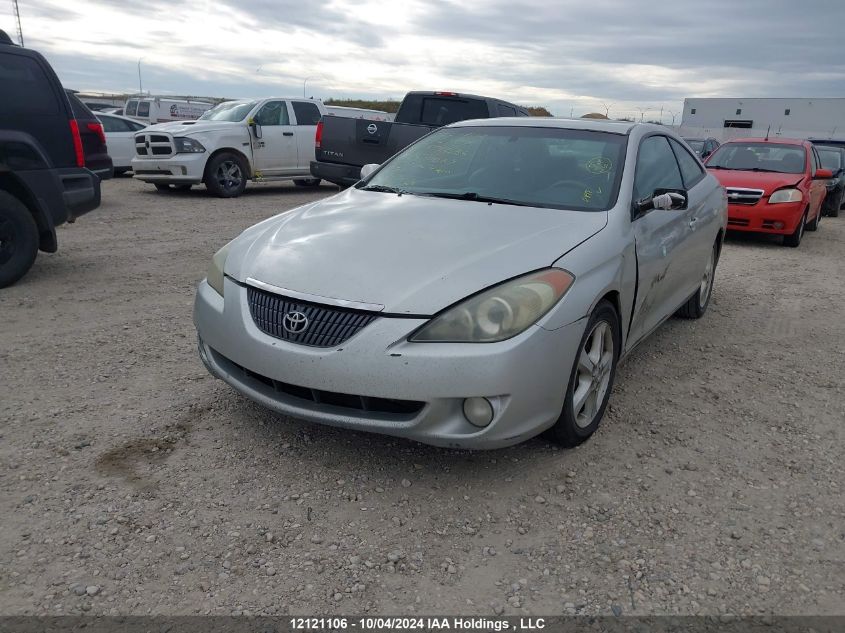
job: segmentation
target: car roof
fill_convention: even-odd
[[[640,127],[665,132],[670,131],[665,127],[652,124],[641,124],[624,121],[614,121],[595,119],[573,119],[550,117],[503,117],[501,118],[479,119],[462,121],[451,124],[447,127],[541,127],[563,129],[598,131],[627,135],[635,128]]]
[[[724,144],[737,143],[770,143],[775,144],[805,146],[808,142],[808,141],[801,139],[774,137],[750,137],[746,138],[736,138],[725,141]]]

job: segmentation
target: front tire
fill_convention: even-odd
[[[817,214],[812,222],[807,225],[806,230],[809,231],[817,231],[819,226],[822,214],[821,207],[817,210]]]
[[[585,441],[595,432],[604,414],[612,388],[621,347],[620,327],[618,314],[610,302],[603,300],[596,307],[590,317],[579,345],[578,353],[569,378],[563,409],[560,416],[548,433],[553,440],[567,447],[575,446]]]
[[[21,278],[31,267],[37,255],[39,240],[38,227],[28,208],[15,197],[4,191],[0,191],[0,288],[10,286]]]
[[[225,152],[217,155],[210,160],[205,171],[204,182],[209,191],[217,197],[226,198],[232,198],[241,195],[245,189],[248,171],[247,165],[241,157],[232,153]]]
[[[802,216],[796,228],[792,234],[784,236],[783,243],[786,246],[796,248],[800,245],[803,237],[806,220],[809,209],[807,209]]]
[[[710,256],[706,264],[704,273],[701,280],[698,288],[693,296],[676,312],[676,316],[689,319],[697,319],[702,317],[706,311],[712,294],[712,290],[718,258],[718,243],[714,243]]]

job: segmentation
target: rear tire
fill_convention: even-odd
[[[809,209],[806,209],[798,225],[793,233],[784,237],[783,244],[790,247],[797,248],[800,244],[803,237],[806,220]]]
[[[314,178],[308,179],[298,179],[293,181],[295,186],[304,187],[316,187],[320,185],[322,179]]]
[[[603,300],[596,307],[590,317],[579,345],[577,355],[568,380],[563,408],[559,418],[547,433],[550,438],[564,446],[573,447],[585,441],[595,432],[604,414],[612,388],[621,346],[619,319],[615,309],[610,302]]]
[[[242,194],[246,186],[248,168],[243,159],[234,153],[224,152],[213,157],[208,163],[205,171],[204,182],[208,190],[217,197],[226,198],[233,198]]]
[[[718,242],[713,245],[710,257],[705,267],[705,271],[698,288],[692,297],[676,312],[676,316],[689,319],[697,319],[702,317],[706,311],[712,295],[712,291],[718,259]]]
[[[0,288],[10,286],[21,278],[31,267],[37,255],[39,240],[38,226],[27,207],[15,197],[4,191],[0,191]]]

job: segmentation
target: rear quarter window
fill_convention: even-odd
[[[300,126],[315,126],[321,120],[321,114],[318,108],[314,103],[293,101],[292,104],[296,120],[296,124]]]
[[[50,78],[36,59],[16,54],[0,53],[0,103],[0,115],[13,115],[42,116],[57,115],[63,112],[63,108]]]

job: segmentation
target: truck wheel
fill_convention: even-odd
[[[309,179],[301,179],[293,181],[296,186],[303,187],[316,187],[320,185],[322,179],[314,178]]]
[[[225,152],[215,156],[208,164],[205,171],[204,182],[207,188],[217,197],[228,198],[239,196],[245,189],[248,170],[243,160],[235,154]]]
[[[34,219],[28,209],[18,199],[4,191],[0,191],[0,288],[6,287],[16,282],[30,269],[37,255],[39,239],[38,229]]]

